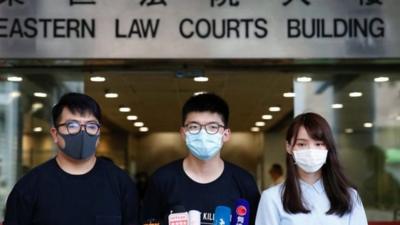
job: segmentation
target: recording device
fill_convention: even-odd
[[[201,225],[201,215],[200,211],[195,210],[191,210],[188,212],[189,216],[189,225]]]
[[[244,199],[238,199],[235,204],[235,206],[234,210],[232,214],[232,218],[231,225],[247,225],[249,224],[250,210],[250,205],[248,201]]]
[[[217,206],[215,210],[214,216],[214,220],[213,225],[230,225],[231,210],[229,207],[225,206]]]
[[[176,206],[171,210],[171,214],[168,217],[168,225],[189,225],[189,214],[186,212],[184,207],[180,205]]]

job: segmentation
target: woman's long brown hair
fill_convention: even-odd
[[[322,141],[327,148],[328,152],[326,163],[322,167],[322,179],[324,188],[330,203],[330,209],[325,213],[330,214],[335,214],[341,216],[351,211],[352,207],[350,188],[354,187],[348,180],[343,173],[338,160],[336,147],[331,129],[327,121],[321,116],[315,113],[304,113],[296,117],[290,125],[286,135],[286,141],[290,146],[294,146],[299,131],[301,127],[304,127],[308,134],[312,139]],[[311,211],[305,207],[302,201],[302,194],[300,189],[299,178],[300,180],[292,155],[287,153],[286,157],[287,177],[284,183],[284,187],[282,197],[283,207],[286,212],[295,214],[298,213],[308,213]]]

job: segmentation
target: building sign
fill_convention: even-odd
[[[74,58],[78,59],[93,58],[387,58],[400,57],[400,22],[398,15],[400,4],[397,0],[278,0],[271,1],[253,0],[73,0],[0,0],[0,58]]]

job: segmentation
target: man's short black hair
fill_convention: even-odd
[[[229,109],[228,105],[225,100],[222,99],[222,98],[215,94],[211,93],[204,93],[206,94],[202,94],[193,96],[187,100],[182,109],[182,122],[183,126],[186,119],[188,114],[192,112],[207,112],[216,113],[220,115],[225,126],[227,127],[228,126],[229,116]]]
[[[65,107],[74,114],[79,113],[77,114],[83,115],[87,113],[92,114],[101,124],[101,110],[99,105],[94,99],[87,95],[79,93],[68,93],[63,95],[59,101],[52,109],[52,114],[53,124],[55,128],[59,121],[62,112]]]

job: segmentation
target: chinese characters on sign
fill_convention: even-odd
[[[296,50],[299,45],[306,45],[305,57],[385,57],[400,56],[400,49],[395,47],[400,45],[400,29],[394,29],[393,25],[399,25],[398,19],[393,18],[400,9],[397,0],[345,0],[339,1],[295,0],[278,0],[274,1],[258,0],[181,0],[175,2],[171,0],[125,0],[119,1],[101,0],[0,0],[0,57],[33,58],[45,57],[115,58],[192,57],[218,58],[301,57],[303,53]],[[386,46],[388,37],[397,37],[395,45]],[[24,51],[28,39],[35,43],[29,51]],[[74,49],[70,51],[57,51],[54,45]],[[21,48],[15,50],[15,43],[20,43]],[[140,51],[130,51],[130,49],[140,49]],[[326,51],[319,51],[326,47]]]
[[[97,3],[93,0],[70,0],[70,6],[77,5],[91,4],[93,5]]]
[[[141,0],[140,5],[142,6],[147,2],[146,6],[158,5],[162,5],[167,6],[167,4],[165,0]]]
[[[0,4],[5,3],[7,2],[8,4],[8,6],[13,6],[14,3],[20,4],[21,5],[25,3],[21,0],[0,0]]]
[[[292,2],[294,0],[287,0],[286,2],[282,3],[285,7],[286,6]],[[301,0],[304,4],[308,6],[308,5],[312,4],[307,0]]]
[[[368,6],[376,4],[381,5],[383,4],[381,0],[360,0],[360,5],[365,6],[363,5]]]
[[[215,5],[219,7],[226,5],[226,4],[230,6],[238,7],[239,5],[239,0],[211,0],[211,7],[215,7]]]

